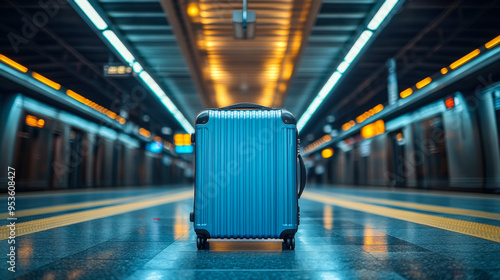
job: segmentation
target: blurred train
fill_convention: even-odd
[[[188,161],[165,149],[154,152],[147,149],[151,140],[85,120],[77,116],[50,106],[20,94],[14,95],[0,95],[1,115],[0,133],[1,167],[6,171],[8,165],[16,169],[16,190],[33,190],[123,186],[144,186],[182,183],[190,179],[186,175],[191,167]],[[6,177],[8,172],[4,172],[0,177]]]
[[[432,189],[454,189],[491,192],[500,192],[500,146],[499,142],[500,120],[500,85],[497,84],[471,94],[456,93],[399,116],[382,120],[385,132],[367,139],[359,133],[347,138],[342,138],[308,154],[310,165],[310,182],[325,184],[370,185]],[[326,156],[320,153],[326,149],[331,149]]]

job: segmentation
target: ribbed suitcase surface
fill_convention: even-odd
[[[194,225],[196,230],[206,230],[212,238],[280,238],[280,234],[287,229],[297,230],[297,134],[295,124],[284,124],[281,110],[208,110],[208,123],[196,125],[195,142],[196,152]]]

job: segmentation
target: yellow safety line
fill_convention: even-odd
[[[154,196],[157,197],[160,195],[166,194],[162,192],[161,194],[151,194],[134,197],[130,197],[114,199],[103,200],[97,201],[68,204],[46,207],[37,208],[33,209],[17,211],[15,212],[15,216],[11,216],[7,213],[0,213],[0,219],[4,219],[8,218],[17,217],[15,218],[30,216],[45,214],[53,213],[71,210],[100,206],[107,205],[116,204],[127,201],[132,200],[137,200],[146,198]]]
[[[343,200],[330,197],[323,193],[318,193],[308,192],[303,194],[304,198],[328,204],[331,204],[350,209],[369,213],[401,220],[433,227],[459,233],[484,239],[500,243],[500,227],[450,218],[446,218],[433,215],[419,213],[363,203]]]
[[[339,194],[335,194],[336,197],[344,198],[350,200],[354,200],[386,205],[395,206],[433,212],[448,214],[452,214],[469,216],[489,219],[500,220],[500,214],[496,213],[487,212],[467,209],[458,208],[442,206],[429,205],[417,203],[396,201],[387,199],[382,199],[368,198],[352,195]]]
[[[429,189],[403,189],[405,188],[394,189],[394,188],[390,190],[391,193],[396,194],[413,195],[439,197],[445,197],[447,198],[452,197],[466,199],[491,200],[499,201],[500,197],[498,194],[489,194],[469,193],[453,191],[427,190]],[[387,193],[388,189],[387,187],[375,186],[371,186],[370,191],[380,193]],[[352,190],[352,188],[357,187],[354,185],[348,185],[347,188],[340,188],[346,190]],[[360,190],[359,193],[363,193]]]
[[[45,207],[27,210],[17,211],[15,216],[10,216],[9,214],[5,213],[0,214],[0,218],[3,219],[13,217],[18,217],[16,218],[23,217],[44,214],[46,214],[64,211],[91,207],[98,206],[106,205],[115,204],[129,200],[133,198],[124,198],[120,199],[114,199],[90,202],[60,205],[49,207]]]
[[[174,193],[154,199],[120,205],[112,206],[66,214],[48,218],[40,219],[32,221],[20,223],[15,225],[15,232],[16,237],[60,227],[88,221],[112,216],[129,212],[148,208],[160,205],[182,200],[193,197],[193,190]],[[10,230],[7,225],[0,227],[0,240],[6,240],[9,236]]]

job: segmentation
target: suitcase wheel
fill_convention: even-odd
[[[207,244],[207,239],[203,237],[197,237],[197,249],[200,250],[204,248],[205,248],[206,242]]]
[[[285,249],[294,250],[295,246],[295,238],[293,236],[289,236],[284,239],[284,243]]]

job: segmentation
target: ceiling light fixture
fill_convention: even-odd
[[[97,29],[102,30],[106,29],[108,26],[107,24],[99,14],[90,3],[86,0],[75,0],[74,2],[76,3],[85,14],[88,18],[95,26]]]
[[[369,23],[367,27],[371,30],[376,30],[384,20],[394,7],[397,4],[398,0],[386,0],[382,6],[379,9],[375,15]]]

